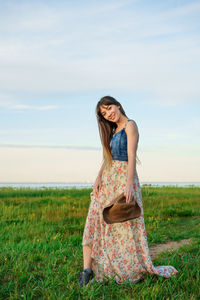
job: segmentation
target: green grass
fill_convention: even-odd
[[[166,251],[153,261],[154,265],[173,265],[179,272],[176,277],[168,279],[159,276],[147,274],[142,282],[136,285],[127,282],[122,285],[118,285],[112,281],[102,283],[94,282],[87,288],[80,288],[77,281],[77,277],[83,268],[82,245],[82,235],[90,201],[90,195],[91,189],[61,189],[50,189],[40,190],[25,188],[18,189],[6,188],[0,188],[0,246],[1,250],[0,257],[0,299],[160,299],[200,299],[199,285],[200,281],[200,187],[156,187],[144,186],[142,191],[145,223],[149,247],[155,243],[160,243],[172,240],[176,241],[186,238],[191,238],[192,243],[173,251]]]

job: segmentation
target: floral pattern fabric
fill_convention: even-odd
[[[112,166],[109,171],[104,169],[102,176],[102,186],[96,199],[93,192],[90,193],[91,200],[83,234],[82,246],[87,245],[91,247],[92,267],[96,281],[104,282],[102,280],[112,278],[118,283],[122,283],[127,280],[130,282],[135,282],[142,278],[144,273],[156,274],[168,278],[179,273],[173,266],[153,266],[149,251],[145,226],[142,201],[141,189],[137,173],[135,170],[134,185],[134,197],[141,209],[141,216],[135,219],[120,223],[108,224],[104,221],[102,212],[104,207],[109,205],[113,198],[124,192],[127,180],[128,162],[117,160],[112,160]]]

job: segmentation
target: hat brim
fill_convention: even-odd
[[[133,199],[130,203],[126,203],[126,198],[123,193],[122,193],[112,201],[112,204],[108,206],[103,209],[103,215],[104,221],[108,224],[118,223],[127,221],[138,217],[141,216],[141,209],[137,202],[133,197]]]

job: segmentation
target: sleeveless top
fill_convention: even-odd
[[[124,128],[111,136],[111,151],[113,159],[113,160],[128,161],[127,143],[127,135],[125,129],[127,123],[126,123]],[[130,119],[126,120],[128,121],[128,122],[132,120]],[[139,140],[139,137],[138,138]]]

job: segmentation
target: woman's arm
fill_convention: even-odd
[[[133,121],[129,121],[126,127],[127,138],[127,142],[128,162],[128,167],[127,184],[125,192],[126,197],[126,201],[129,202],[132,200],[132,196],[134,192],[134,179],[136,168],[136,154],[138,143],[138,138],[139,136],[137,124]]]
[[[101,189],[101,178],[103,171],[104,167],[104,163],[103,163],[98,174],[93,186],[93,191],[96,198],[98,197],[99,190]]]

